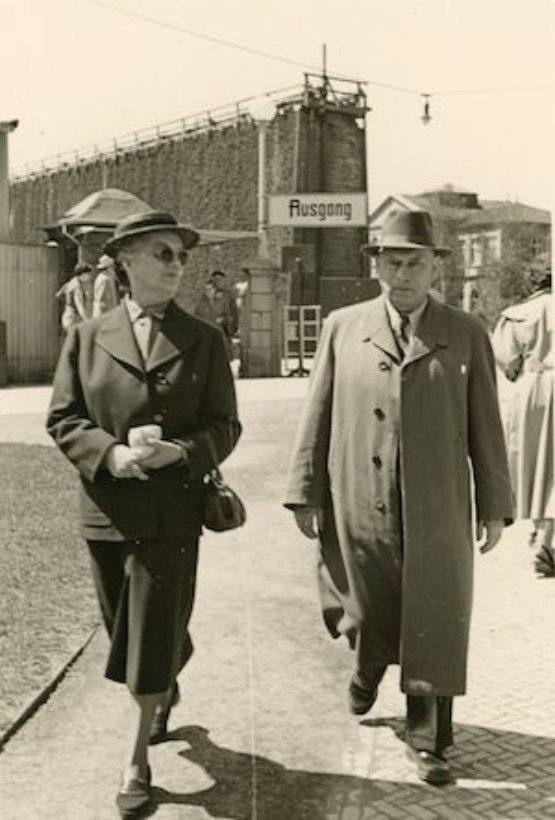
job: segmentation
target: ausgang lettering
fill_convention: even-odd
[[[311,203],[304,203],[300,200],[294,198],[289,200],[289,215],[291,218],[298,217],[315,217],[320,221],[324,221],[329,218],[341,218],[349,222],[352,218],[352,204],[348,202]]]

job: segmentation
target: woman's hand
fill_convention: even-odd
[[[115,444],[107,453],[105,459],[105,466],[114,477],[119,479],[134,478],[142,481],[148,480],[148,476],[142,469],[137,456],[133,449],[125,445],[119,444]]]
[[[174,442],[165,440],[149,439],[147,443],[148,448],[153,452],[148,456],[137,459],[142,468],[151,469],[158,469],[175,464],[183,460],[184,456],[183,448]]]

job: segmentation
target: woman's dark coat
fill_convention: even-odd
[[[357,651],[360,666],[401,664],[402,690],[413,695],[456,695],[465,692],[467,651],[472,598],[473,541],[470,463],[473,469],[477,519],[511,519],[512,503],[491,349],[487,333],[477,319],[430,299],[410,349],[402,365],[382,298],[338,310],[327,318],[312,372],[310,390],[295,447],[286,502],[287,506],[312,505],[324,509],[320,582],[325,619],[332,635],[345,634]]]
[[[71,328],[63,348],[56,371],[47,426],[57,445],[79,471],[81,482],[80,502],[82,527],[85,538],[95,540],[118,540],[192,536],[196,538],[201,530],[201,479],[210,469],[213,460],[206,436],[210,436],[217,459],[221,461],[233,450],[240,433],[233,380],[221,331],[186,313],[171,301],[145,366],[142,362],[127,311],[123,304],[98,318]],[[130,427],[152,423],[162,425],[164,439],[181,440],[187,453],[187,466],[152,470],[148,481],[114,478],[103,466],[107,450],[116,443],[126,443]]]

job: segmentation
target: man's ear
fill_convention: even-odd
[[[438,254],[434,254],[433,261],[433,280],[432,285],[435,286],[441,279],[442,274],[443,270],[443,263]]]

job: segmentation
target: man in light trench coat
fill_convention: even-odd
[[[384,224],[380,243],[366,248],[375,257],[383,294],[379,298],[333,311],[326,320],[314,364],[309,391],[292,458],[286,502],[304,535],[320,540],[319,583],[325,624],[333,637],[346,636],[357,658],[349,689],[350,710],[359,716],[368,712],[377,698],[378,686],[389,664],[400,664],[401,689],[407,696],[406,749],[420,779],[439,785],[453,779],[444,751],[452,744],[452,697],[465,694],[468,641],[472,599],[474,531],[471,492],[473,486],[477,536],[484,554],[497,545],[505,525],[512,522],[512,498],[496,389],[495,370],[488,334],[478,319],[437,301],[428,294],[438,274],[438,258],[450,251],[435,244],[430,214],[424,211],[393,214]]]

